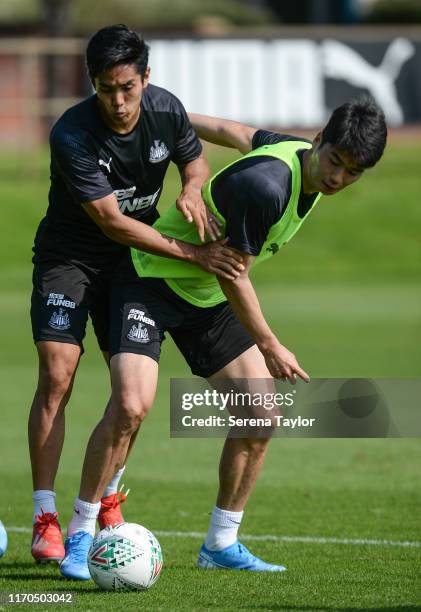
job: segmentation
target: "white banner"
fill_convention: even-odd
[[[398,38],[389,42],[372,44],[382,50],[382,60],[376,66],[357,50],[358,46],[327,39],[321,42],[306,39],[284,40],[216,40],[212,39],[192,40],[150,40],[151,52],[152,82],[169,90],[179,97],[189,111],[224,117],[260,126],[287,126],[310,128],[321,126],[333,108],[349,98],[349,88],[370,92],[383,108],[389,125],[401,125],[405,119],[405,114],[398,96],[396,81],[403,67],[415,55],[416,47],[408,38]],[[344,83],[342,98],[330,105],[326,91],[327,80]]]

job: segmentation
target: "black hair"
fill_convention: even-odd
[[[321,146],[327,142],[348,153],[361,168],[373,167],[381,157],[385,148],[387,136],[387,128],[383,111],[370,95],[361,95],[335,109],[321,135]]]
[[[101,28],[89,41],[86,52],[86,62],[89,76],[93,84],[96,77],[108,69],[120,64],[135,64],[139,74],[144,77],[148,64],[149,48],[143,39],[140,38],[136,32],[132,31],[125,25],[121,24]]]

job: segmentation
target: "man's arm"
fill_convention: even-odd
[[[227,240],[210,243],[202,246],[192,245],[170,237],[164,236],[152,227],[122,214],[119,209],[117,200],[114,194],[110,194],[101,199],[81,204],[85,210],[107,237],[119,243],[161,256],[174,258],[194,263],[211,273],[231,280],[238,276],[239,270],[243,269],[240,256],[230,249],[224,246]]]
[[[236,315],[255,341],[264,358],[269,371],[274,378],[287,378],[295,385],[297,375],[305,381],[309,383],[310,377],[299,365],[294,355],[285,347],[281,345],[264,318],[256,293],[248,275],[249,270],[254,258],[249,255],[242,253],[245,269],[235,280],[219,279],[221,287]]]
[[[202,186],[210,174],[208,164],[202,153],[198,158],[179,167],[182,184],[182,190],[176,202],[177,207],[189,223],[194,222],[197,228],[199,236],[202,242],[205,240],[205,231],[209,235],[212,240],[216,240],[220,234],[218,228],[219,224],[215,217],[210,213],[202,199],[201,192]]]
[[[200,138],[209,142],[231,148],[236,148],[244,154],[252,151],[252,141],[257,129],[234,121],[197,114],[189,113],[188,116],[193,127]]]

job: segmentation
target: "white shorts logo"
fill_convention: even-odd
[[[64,294],[54,293],[50,293],[46,303],[47,305],[62,306],[69,308],[74,309],[76,305],[74,301],[69,300],[65,298]]]
[[[54,311],[48,323],[50,327],[56,330],[62,331],[66,330],[70,328],[70,321],[69,314],[65,312],[63,308],[59,308],[59,313]]]
[[[132,341],[139,343],[148,343],[150,340],[147,328],[143,325],[140,321],[137,326],[134,324],[127,335],[127,338]]]
[[[138,321],[149,324],[150,326],[155,327],[155,321],[145,315],[144,311],[139,310],[134,308],[131,308],[128,315],[127,320],[129,320],[134,319],[132,320]]]

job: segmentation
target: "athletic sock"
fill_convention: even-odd
[[[90,533],[93,537],[95,534],[96,520],[100,509],[101,503],[90,503],[76,498],[75,502],[73,515],[68,527],[67,535],[70,536],[77,532],[82,531]]]
[[[119,482],[125,470],[125,466],[124,466],[118,470],[113,476],[104,492],[103,497],[107,497],[113,494],[117,493],[118,487]]]
[[[244,512],[236,512],[224,510],[216,506],[213,510],[205,543],[206,548],[211,551],[221,550],[228,547],[236,541],[238,532]]]
[[[55,501],[56,495],[54,491],[48,490],[35,490],[32,495],[34,506],[33,524],[37,521],[37,516],[41,516],[42,512],[47,513],[52,513],[56,512],[56,506]]]

